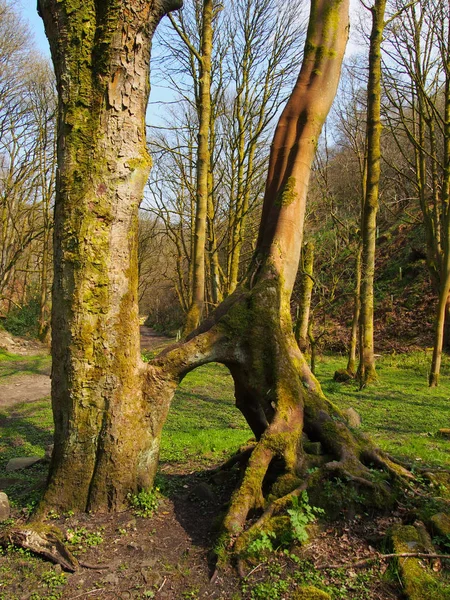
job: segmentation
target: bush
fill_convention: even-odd
[[[39,322],[40,304],[38,298],[33,298],[25,305],[19,308],[16,308],[9,312],[3,322],[4,329],[14,335],[32,337],[37,337],[39,332]]]

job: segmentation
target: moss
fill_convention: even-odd
[[[279,206],[288,206],[293,203],[296,199],[298,195],[296,189],[296,181],[295,177],[289,177],[284,187],[280,192],[276,204]]]
[[[407,597],[411,600],[422,600],[429,598],[435,600],[450,600],[450,590],[447,585],[442,584],[428,566],[418,558],[411,557],[397,558]],[[423,552],[425,549],[421,541],[421,536],[418,530],[413,526],[395,525],[390,532],[390,536],[394,552],[399,554],[406,553]]]
[[[274,498],[280,498],[290,493],[295,489],[301,484],[301,480],[297,477],[290,473],[286,473],[278,478],[275,483],[272,487],[271,492],[271,496]]]
[[[223,318],[222,322],[233,336],[239,336],[245,333],[249,327],[250,319],[249,310],[246,301],[241,301],[236,303],[235,303]]]
[[[430,523],[434,533],[441,536],[450,536],[450,515],[445,513],[439,513],[432,516],[430,520]]]
[[[265,526],[265,530],[274,534],[275,534],[277,541],[285,537],[286,533],[291,530],[291,524],[289,516],[276,516],[271,518]]]
[[[290,595],[291,600],[331,600],[331,597],[328,593],[313,586],[303,586],[295,591]]]

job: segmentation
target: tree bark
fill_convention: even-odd
[[[353,314],[349,353],[347,367],[347,371],[353,378],[356,374],[357,368],[357,353],[358,329],[360,314],[360,299],[361,277],[361,248],[358,246],[355,262],[355,272],[356,276],[354,292],[354,299]]]
[[[151,164],[146,147],[145,116],[149,90],[148,80],[151,37],[158,22],[167,11],[180,5],[161,2],[152,4],[142,0],[116,1],[39,0],[39,8],[50,44],[58,87],[58,172],[55,209],[54,274],[52,320],[52,402],[55,426],[55,445],[44,504],[83,510],[113,510],[123,505],[127,494],[152,483],[154,452],[152,424],[142,386],[142,363],[140,357],[137,294],[137,234],[138,208]]]
[[[314,254],[314,245],[311,241],[303,245],[302,256],[302,265],[300,285],[299,312],[295,328],[295,337],[301,351],[304,352],[308,349],[308,335],[312,292],[314,284],[313,276]]]
[[[371,10],[372,16],[372,27],[370,39],[369,62],[369,77],[367,95],[367,132],[366,136],[367,152],[367,173],[365,197],[363,205],[361,233],[362,239],[362,272],[361,295],[360,330],[360,353],[359,374],[361,385],[366,385],[376,379],[374,351],[373,329],[374,297],[373,289],[374,283],[376,235],[376,222],[378,206],[381,152],[381,132],[382,128],[380,116],[381,102],[381,46],[384,27],[384,17],[386,5],[386,0],[376,0]]]
[[[197,159],[197,182],[196,209],[193,254],[192,302],[186,317],[185,335],[196,329],[202,318],[205,301],[205,254],[208,205],[208,181],[210,165],[210,153],[209,138],[211,115],[211,73],[213,4],[213,0],[204,0],[203,4],[200,65],[199,92],[199,102],[197,108],[199,119],[199,125]]]

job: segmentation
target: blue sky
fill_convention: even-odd
[[[30,28],[38,48],[44,56],[50,57],[49,45],[45,35],[43,23],[37,12],[37,0],[18,0],[18,4],[25,20],[28,21]],[[169,93],[164,87],[159,87],[154,80],[152,84],[152,89],[150,102],[158,104],[151,104],[147,116],[152,115],[151,121],[158,123],[159,119],[158,116],[164,112],[162,107],[158,102],[166,102],[172,99],[173,94]],[[355,14],[355,10],[359,3],[359,0],[350,0],[351,8],[351,13]],[[351,52],[356,50],[355,45],[350,42],[348,50]]]
[[[19,0],[19,6],[24,17],[29,23],[38,47],[43,54],[49,56],[50,54],[47,40],[45,34],[43,24],[41,19],[37,13],[37,0]],[[351,0],[350,3],[352,7],[352,12],[354,12],[358,4],[358,0]]]
[[[19,0],[19,6],[24,17],[28,22],[34,38],[39,49],[45,56],[50,56],[50,53],[47,39],[45,35],[43,23],[37,12],[37,0]]]

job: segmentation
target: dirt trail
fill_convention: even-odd
[[[49,375],[45,374],[20,374],[20,371],[26,369],[27,362],[25,357],[23,361],[5,361],[13,372],[0,376],[0,409],[24,402],[32,402],[50,396],[51,382]],[[5,347],[7,351],[17,354],[29,355],[34,349],[34,354],[41,354],[46,349],[42,344],[24,341],[9,334],[0,339],[0,347]],[[141,350],[146,351],[159,351],[165,346],[172,342],[172,338],[164,336],[145,326],[141,326]]]
[[[32,402],[43,398],[50,395],[51,382],[49,375],[30,374],[32,375],[20,375],[9,377],[4,384],[0,379],[0,408],[8,407],[21,402]]]

